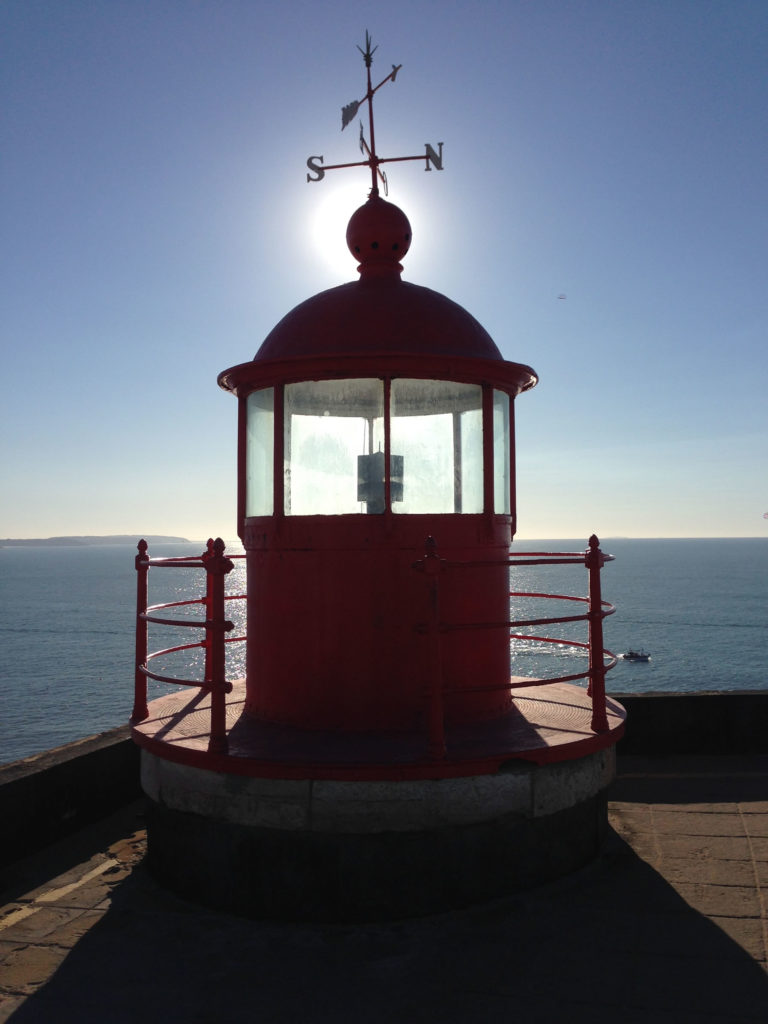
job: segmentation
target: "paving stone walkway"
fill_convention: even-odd
[[[653,760],[622,759],[610,806],[611,835],[600,862],[556,884],[467,910],[415,920],[365,925],[290,925],[250,921],[202,910],[159,889],[142,867],[145,839],[139,803],[4,872],[0,882],[0,1021],[121,1024],[254,1022],[258,1024],[418,1022],[604,1022],[627,1023],[768,1022],[768,757]]]

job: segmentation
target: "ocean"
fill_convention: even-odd
[[[136,578],[133,549],[127,546],[9,547],[0,549],[0,763],[8,763],[126,723],[132,710]],[[616,654],[641,647],[652,656],[646,664],[620,660],[607,677],[608,693],[765,689],[768,685],[768,539],[603,540],[601,549],[616,556],[602,571],[603,597],[617,608],[604,622],[605,646]],[[555,676],[583,670],[584,652],[533,640],[513,640],[512,673],[521,676]],[[585,596],[587,571],[577,566],[517,567],[512,573],[512,590]],[[149,603],[192,599],[201,595],[202,572],[154,569],[149,572]],[[201,652],[188,650],[165,661],[160,672],[187,678],[200,678]],[[584,539],[515,542],[514,551],[581,551],[586,545]],[[195,631],[154,627],[149,649],[192,642]],[[513,618],[534,618],[553,612],[534,599],[512,598]],[[567,627],[535,627],[521,632],[585,640],[584,625]],[[243,675],[243,644],[228,646],[228,677]],[[202,553],[202,545],[169,545],[149,553],[155,557]],[[236,623],[235,636],[244,633],[244,602],[230,602],[227,614]],[[239,560],[230,578],[233,593],[245,592],[245,563]],[[550,601],[560,615],[578,613],[580,606]],[[161,684],[151,684],[150,697],[165,691]],[[187,614],[201,614],[193,604]]]

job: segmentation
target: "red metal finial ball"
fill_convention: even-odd
[[[402,269],[399,261],[407,252],[410,247],[412,235],[409,219],[400,208],[375,194],[351,216],[347,229],[346,239],[349,250],[360,262],[358,269],[362,276],[399,274]]]

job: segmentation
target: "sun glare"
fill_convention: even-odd
[[[353,212],[366,201],[367,193],[360,183],[333,184],[327,180],[315,186],[318,191],[322,190],[322,194],[317,201],[317,206],[312,219],[312,241],[321,265],[330,270],[339,283],[355,279],[357,263],[347,248],[345,239],[347,224]]]

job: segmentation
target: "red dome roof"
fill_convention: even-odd
[[[502,355],[487,331],[464,308],[436,291],[401,281],[397,274],[370,277],[364,274],[361,279],[320,293],[297,306],[282,319],[268,335],[255,356],[255,360],[272,360],[323,355],[389,353],[401,352],[502,360]]]

